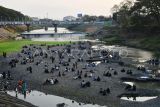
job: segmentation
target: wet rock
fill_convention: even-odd
[[[57,107],[65,107],[66,104],[64,103],[61,103],[57,104]]]

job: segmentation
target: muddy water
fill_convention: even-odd
[[[140,49],[132,48],[124,46],[117,46],[115,45],[109,46],[101,44],[97,45],[96,45],[92,47],[93,49],[98,50],[107,50],[115,52],[119,52],[120,56],[122,56],[123,59],[125,59],[125,61],[129,64],[136,66],[136,67],[141,66],[145,67],[147,71],[152,73],[153,72],[151,71],[156,69],[160,74],[160,64],[159,66],[151,65],[150,64],[145,61],[147,61],[153,58],[153,56],[152,52],[146,51]],[[151,82],[147,83],[141,82],[127,82],[127,81],[124,83],[131,85],[132,87],[134,83],[138,88],[151,89],[153,89],[160,90],[160,84],[158,83]],[[144,77],[143,77],[141,78],[146,78]]]
[[[132,65],[137,66],[135,67],[142,66],[144,67],[149,71],[153,69],[157,69],[157,73],[159,68],[160,70],[160,65],[158,66],[157,64],[157,66],[149,64],[148,62],[147,64],[147,61],[154,58],[153,55],[153,53],[149,51],[141,50],[143,49],[131,48],[126,46],[122,46],[114,45],[110,46],[101,44],[99,44],[91,47],[95,50],[106,50],[113,53],[113,54],[118,53],[119,53],[119,54],[122,58],[124,60],[129,64]]]
[[[119,52],[119,56],[120,55],[124,58],[130,58],[134,61],[136,62],[143,63],[147,61],[148,60],[153,58],[153,54],[151,52],[142,50],[140,49],[132,48],[124,46],[120,46],[116,45],[109,46],[101,44],[99,44],[92,47],[92,48],[96,50],[104,50],[113,51],[113,53],[115,52]]]
[[[75,101],[73,102],[72,100],[57,96],[53,95],[48,95],[42,92],[38,91],[31,91],[29,94],[28,92],[25,98],[22,94],[17,94],[17,97],[20,99],[30,103],[39,107],[57,107],[57,104],[65,103],[65,106],[61,106],[64,107],[105,107],[107,106],[102,106],[90,104],[87,104],[79,103]],[[7,93],[12,96],[16,97],[16,92],[14,91],[8,91]]]

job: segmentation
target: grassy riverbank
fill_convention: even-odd
[[[12,40],[9,40],[5,41],[1,41],[0,44],[0,54],[1,56],[3,52],[7,52],[9,54],[13,52],[17,52],[21,50],[22,48],[22,46],[32,44],[41,44],[52,45],[56,45],[61,44],[59,45],[64,44],[68,44],[71,42],[67,41],[69,42],[65,41],[67,42],[41,42],[37,41],[25,40],[18,40],[20,41]]]

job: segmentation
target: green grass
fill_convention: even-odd
[[[3,52],[7,52],[7,54],[9,54],[14,52],[18,52],[23,48],[21,47],[25,45],[36,44],[40,44],[38,45],[42,44],[51,45],[64,44],[68,44],[71,42],[67,41],[69,42],[65,41],[67,42],[41,42],[37,41],[25,40],[17,40],[19,41],[14,40],[11,40],[7,41],[1,41],[0,44],[0,54],[1,56]]]

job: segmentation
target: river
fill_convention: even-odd
[[[28,32],[25,32],[21,34],[23,35],[27,34],[27,37],[32,40],[35,41],[87,41],[98,42],[100,41],[94,40],[90,40],[86,38],[85,33],[72,31],[65,28],[59,27],[57,29],[57,33],[55,33],[54,28],[51,27],[47,29],[49,30],[41,29],[39,29]],[[97,45],[93,46],[93,48],[102,49],[109,49],[111,51],[117,52],[117,51],[122,55],[123,59],[127,60],[129,64],[133,65],[137,67],[137,66],[141,66],[146,67],[148,71],[152,71],[151,70],[156,68],[158,72],[159,66],[151,65],[147,63],[146,62],[151,59],[153,59],[153,53],[149,51],[146,51],[141,49],[133,48],[125,46],[123,46],[113,45],[111,46],[100,44]],[[42,35],[37,35],[39,34],[44,34]]]
[[[48,27],[48,30],[43,29],[39,29],[28,32],[25,32],[21,34],[23,36],[28,39],[30,39],[34,41],[80,41],[85,40],[85,33],[79,32],[71,31],[65,28],[60,28],[62,27],[57,28],[57,32],[54,31],[54,28],[50,27],[49,29]]]
[[[113,45],[111,46],[102,44],[98,42],[99,43],[95,44],[92,48],[96,50],[97,49],[105,50],[103,49],[105,49],[116,52],[119,52],[120,54],[123,58],[124,59],[128,61],[128,64],[130,64],[136,67],[138,66],[142,66],[147,68],[148,71],[151,71],[156,68],[158,73],[159,66],[151,65],[148,63],[146,62],[149,60],[153,58],[153,56],[152,52],[134,48],[123,46]],[[72,34],[70,34],[75,32],[73,31],[71,31],[65,28],[58,28],[58,32],[56,33],[54,32],[54,28],[50,28],[46,31],[43,29],[34,30],[28,33],[26,32],[22,33],[25,34],[32,34],[32,36],[30,36],[30,39],[34,41],[92,41],[85,38],[85,34],[83,33],[78,33]],[[41,107],[42,106],[49,107],[48,104],[44,105],[43,104],[45,103],[38,103],[46,99],[58,99],[55,101],[49,100],[45,102],[51,103],[51,104],[55,106],[58,103],[65,103],[71,107],[76,107],[80,106],[78,102],[72,103],[72,100],[67,99],[60,97],[52,95],[45,95],[44,93],[36,91],[32,91],[25,100],[21,94],[17,94],[19,98],[32,103]],[[160,87],[158,84],[154,83],[132,83],[135,84],[140,88],[148,88],[152,87],[158,89],[159,91]],[[96,107],[99,105],[86,104],[88,105],[83,105],[83,107]],[[10,92],[7,92],[11,95],[14,96],[16,95],[14,91]],[[33,34],[43,34],[41,33],[45,34],[42,36],[33,36]],[[95,42],[98,40],[91,40]],[[33,98],[37,99],[38,100],[33,100]],[[50,34],[54,34],[55,35],[50,35]],[[58,34],[63,34],[61,35]],[[61,102],[62,101],[64,102]]]

